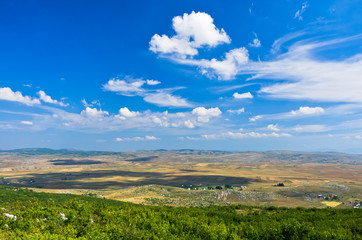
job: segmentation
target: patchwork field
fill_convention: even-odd
[[[47,192],[82,194],[138,203],[155,205],[196,206],[239,204],[262,206],[311,207],[324,207],[349,208],[356,206],[362,199],[362,156],[338,153],[314,153],[281,151],[277,152],[226,152],[189,150],[171,151],[106,152],[87,152],[67,150],[33,149],[5,151],[0,152],[0,184],[28,188],[38,191]]]

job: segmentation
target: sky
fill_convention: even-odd
[[[116,151],[170,149],[196,149],[240,151],[292,150],[309,151],[333,151],[362,153],[362,17],[362,2],[357,0],[305,1],[280,0],[268,1],[247,0],[167,1],[80,1],[1,0],[0,8],[0,149],[43,147],[59,149],[99,150]]]

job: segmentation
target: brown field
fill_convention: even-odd
[[[191,206],[199,206],[237,204],[268,206],[270,205],[292,207],[300,206],[305,207],[352,207],[354,202],[362,200],[362,163],[360,155],[283,152],[275,152],[255,153],[251,152],[237,153],[202,151],[166,151],[132,152],[113,154],[87,154],[65,153],[37,154],[4,152],[0,154],[0,183],[6,185],[31,188],[37,191],[80,194],[96,194],[103,197],[137,203],[160,205]],[[208,187],[223,186],[231,184],[234,189],[208,190]],[[183,185],[191,185],[200,189],[180,188]],[[323,199],[335,195],[339,197],[335,200]],[[284,183],[283,187],[274,185]],[[247,186],[241,190],[240,186]]]

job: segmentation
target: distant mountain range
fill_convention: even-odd
[[[251,151],[233,152],[222,151],[202,150],[185,149],[177,150],[165,150],[143,151],[118,152],[106,151],[84,151],[72,149],[60,149],[58,150],[46,148],[23,148],[25,149],[0,150],[0,155],[9,154],[20,156],[33,156],[56,155],[71,157],[110,156],[115,156],[125,158],[134,158],[156,156],[161,160],[163,159],[172,160],[181,160],[186,158],[201,162],[238,162],[238,161],[254,163],[258,162],[275,163],[329,163],[362,164],[362,154],[351,154],[335,152],[313,152],[291,151],[273,151],[255,152]]]

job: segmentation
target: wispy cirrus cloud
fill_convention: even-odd
[[[250,59],[248,50],[244,47],[232,49],[225,53],[223,58],[219,60],[217,58],[207,59],[195,59],[196,52],[190,56],[186,54],[182,57],[176,54],[172,54],[164,56],[177,63],[187,65],[196,66],[202,74],[211,78],[215,77],[221,80],[229,80],[234,79],[239,75],[251,75],[250,80],[274,80],[277,82],[269,81],[260,90],[261,96],[283,99],[308,100],[327,102],[362,102],[362,95],[359,89],[362,89],[362,81],[359,79],[362,74],[362,53],[357,53],[350,57],[343,59],[331,59],[318,57],[317,54],[327,50],[339,48],[345,44],[358,43],[362,38],[362,34],[341,38],[322,37],[299,40],[290,45],[284,53],[275,56],[269,60],[265,61],[255,61]],[[295,33],[290,33],[280,39],[275,41],[271,51],[276,55],[283,44],[299,38],[305,35],[305,31],[300,31]],[[300,10],[295,14],[299,19],[309,5],[305,2]],[[192,32],[203,29],[198,25],[194,25]],[[188,31],[186,27],[184,31]]]
[[[303,2],[303,3],[300,9],[298,9],[294,16],[294,19],[298,19],[299,21],[303,20],[302,14],[303,15],[307,8],[308,6],[309,8],[308,2]]]
[[[298,118],[311,117],[320,115],[325,114],[325,109],[321,107],[317,107],[301,106],[300,108],[296,110],[292,110],[288,112],[279,113],[263,115],[257,115],[248,119],[250,122],[254,122],[260,119],[268,120],[275,119],[279,119]],[[330,110],[329,113],[331,112]]]

